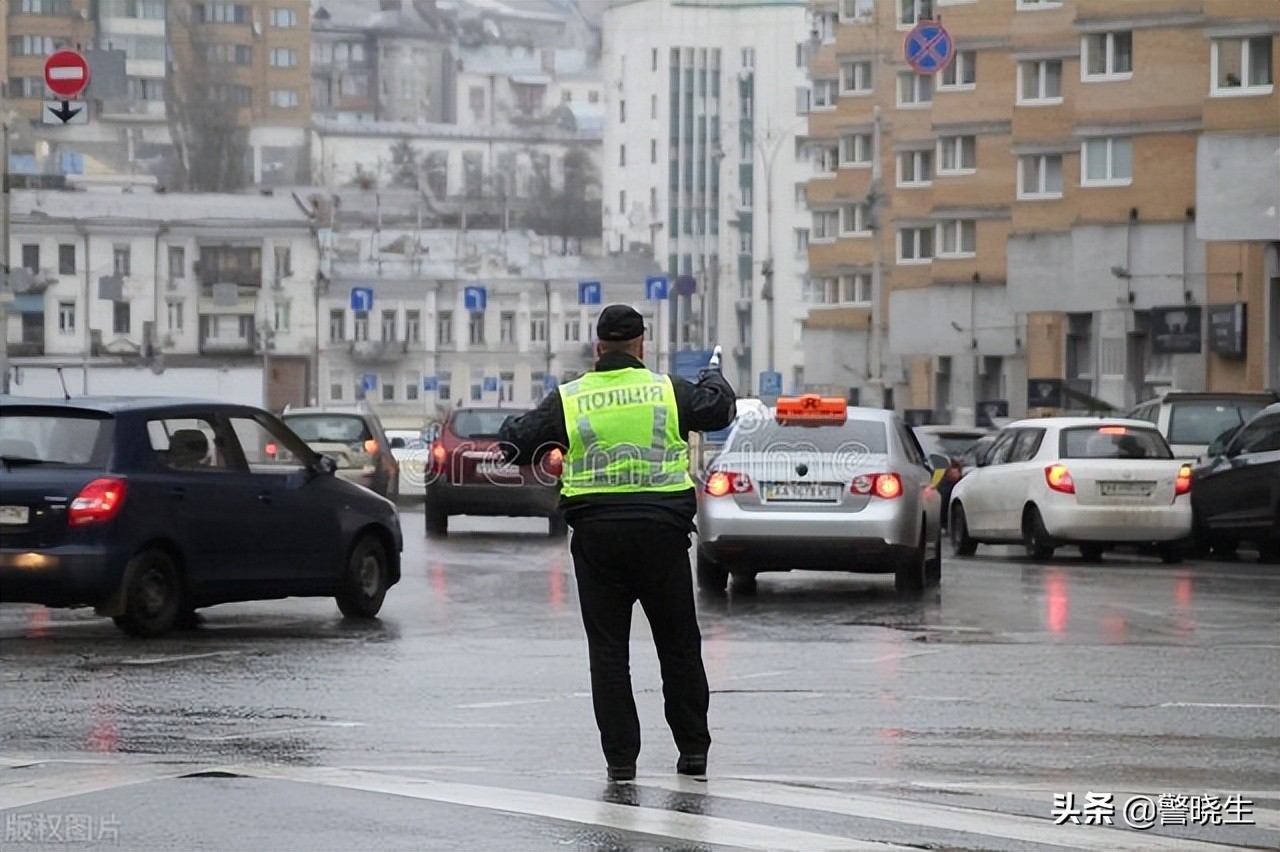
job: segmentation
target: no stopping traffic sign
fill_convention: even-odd
[[[88,64],[84,56],[74,50],[59,50],[49,56],[44,63],[44,76],[47,88],[58,97],[64,99],[71,99],[82,93],[89,83],[90,73]]]

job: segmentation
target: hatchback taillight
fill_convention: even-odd
[[[1047,484],[1052,490],[1067,494],[1076,494],[1073,479],[1067,467],[1061,464],[1054,464],[1045,468],[1045,475]]]
[[[1175,497],[1187,494],[1191,491],[1192,481],[1192,467],[1188,463],[1181,466],[1175,482]]]
[[[900,476],[895,473],[876,473],[874,474],[862,474],[853,479],[850,489],[855,495],[864,496],[874,496],[884,499],[894,499],[903,495],[903,486]]]
[[[704,487],[705,493],[713,497],[720,497],[735,493],[740,494],[753,492],[753,483],[748,475],[727,471],[716,471],[709,476]]]
[[[71,503],[68,514],[68,526],[75,527],[107,522],[113,519],[119,512],[124,502],[127,490],[126,481],[118,478],[99,478],[86,485]]]

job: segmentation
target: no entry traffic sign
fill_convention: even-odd
[[[955,43],[951,36],[941,24],[931,20],[922,20],[908,33],[904,45],[904,53],[909,66],[919,74],[932,75],[941,71],[954,59]]]
[[[74,98],[82,92],[89,85],[90,74],[88,62],[82,54],[72,50],[59,50],[50,55],[46,60],[44,66],[44,76],[47,88],[60,98],[66,100]]]

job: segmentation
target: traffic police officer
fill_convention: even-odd
[[[666,717],[679,752],[678,773],[703,776],[710,742],[707,718],[709,691],[702,658],[688,553],[696,508],[694,485],[689,473],[688,434],[726,428],[735,416],[735,393],[714,365],[703,369],[697,384],[648,371],[644,363],[644,317],[627,305],[610,305],[601,312],[597,326],[595,370],[549,394],[534,411],[504,423],[500,435],[508,463],[531,464],[553,448],[562,448],[561,508],[574,532],[571,547],[589,653],[594,711],[611,782],[634,780],[642,733],[630,682],[629,640],[633,607],[638,599],[649,621],[660,662]]]

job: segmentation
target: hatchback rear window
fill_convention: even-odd
[[[355,415],[298,415],[284,418],[286,423],[300,438],[310,443],[334,443],[351,444],[365,441],[373,437],[363,418]]]
[[[461,438],[496,438],[504,422],[510,417],[519,415],[525,412],[511,409],[496,409],[494,410],[471,410],[461,411],[456,414],[450,427],[454,434]]]
[[[6,464],[25,464],[44,463],[99,468],[106,467],[113,421],[110,417],[91,412],[77,413],[23,413],[10,410],[0,414],[0,454]]]
[[[743,424],[744,428],[736,429],[725,452],[793,451],[802,450],[826,453],[857,451],[862,453],[887,454],[887,431],[884,423],[878,421],[850,419],[840,426],[785,426],[771,420]]]
[[[1170,443],[1179,444],[1208,445],[1221,434],[1242,424],[1250,419],[1265,407],[1265,402],[1221,400],[1175,402],[1171,404],[1168,438]]]
[[[1171,450],[1160,434],[1154,429],[1141,429],[1130,427],[1101,425],[1066,429],[1061,434],[1061,458],[1102,459],[1172,459]]]

